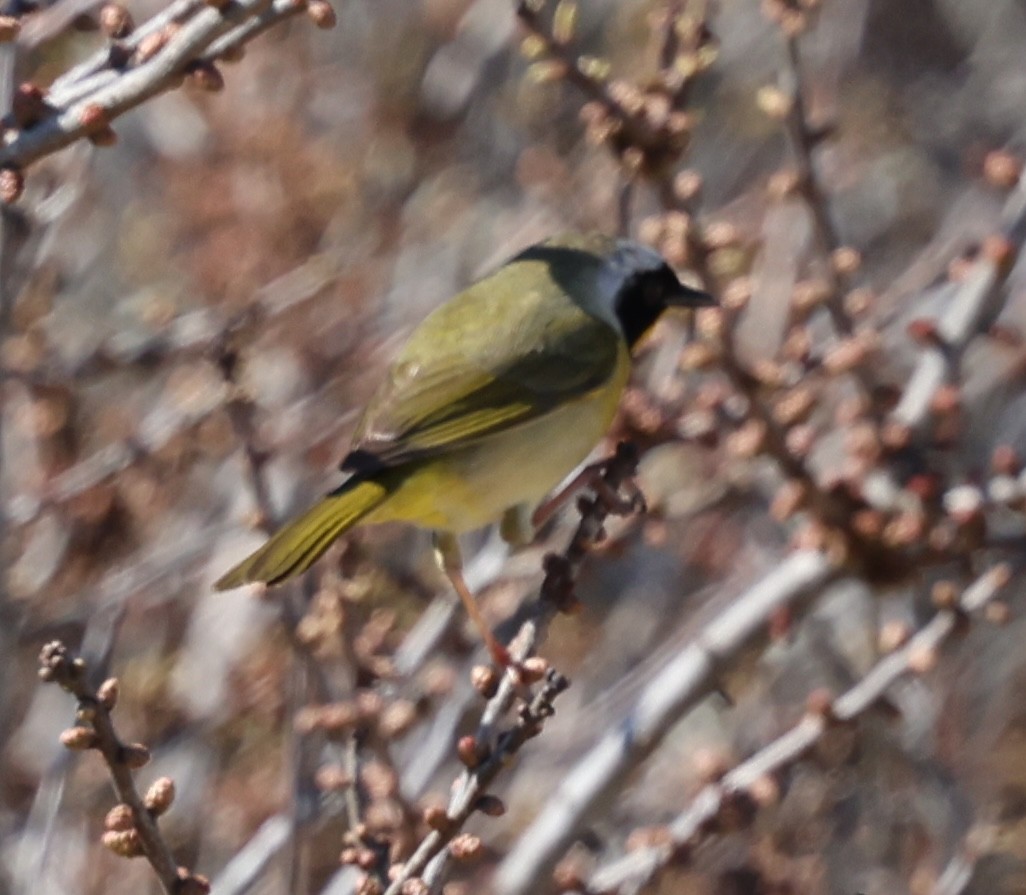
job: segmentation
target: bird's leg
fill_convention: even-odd
[[[510,667],[513,663],[509,652],[495,637],[484,618],[474,597],[471,593],[464,579],[462,557],[457,537],[451,533],[437,531],[434,535],[434,548],[436,561],[439,567],[449,580],[464,606],[472,622],[478,629],[494,661],[502,668]]]

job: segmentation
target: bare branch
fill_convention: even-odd
[[[721,664],[764,629],[774,611],[792,604],[827,584],[837,572],[827,557],[816,551],[797,551],[708,624],[647,686],[633,711],[591,749],[567,776],[500,866],[497,873],[497,891],[505,895],[535,891],[576,832],[589,809],[606,794],[617,787],[633,769],[652,753],[675,723],[700,700],[715,690]]]
[[[789,110],[785,118],[785,127],[797,164],[800,189],[812,212],[815,224],[815,231],[821,252],[827,257],[840,246],[841,242],[830,214],[824,189],[816,173],[811,154],[822,135],[815,133],[810,123],[804,93],[804,81],[797,36],[789,35],[786,41],[789,69],[785,74],[786,87],[791,99]],[[835,316],[835,309],[831,307],[831,315],[835,325],[844,334],[851,332],[851,321],[845,316]]]
[[[899,649],[881,660],[854,686],[828,704],[811,708],[795,726],[716,781],[703,788],[669,826],[668,841],[658,846],[640,849],[597,871],[589,881],[588,891],[636,893],[649,883],[683,847],[696,845],[710,829],[710,824],[728,803],[753,799],[752,792],[759,782],[801,759],[832,725],[851,721],[880,701],[890,686],[906,674],[919,672],[931,664],[926,658],[933,655],[958,630],[962,617],[985,607],[1009,581],[1010,568],[997,565],[989,570],[966,589],[957,605],[940,611]]]

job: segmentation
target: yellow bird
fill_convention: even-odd
[[[502,520],[504,537],[521,530],[529,512],[588,455],[610,426],[630,371],[630,349],[669,306],[699,307],[715,304],[709,295],[685,286],[657,252],[636,243],[596,234],[570,234],[533,245],[435,310],[416,328],[367,407],[340,469],[350,475],[343,484],[273,535],[267,543],[227,573],[214,585],[219,591],[258,581],[273,585],[307,570],[343,533],[356,526],[402,520],[434,531],[436,556],[497,662],[508,665],[508,654],[488,629],[463,579],[457,534]]]

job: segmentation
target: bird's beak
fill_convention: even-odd
[[[697,290],[687,286],[682,283],[678,283],[678,288],[665,296],[666,304],[672,307],[685,307],[696,308],[717,306],[717,301],[713,296],[703,291]]]

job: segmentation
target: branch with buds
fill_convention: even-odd
[[[578,891],[592,893],[637,893],[650,884],[670,861],[678,861],[692,852],[704,839],[735,820],[751,818],[759,808],[773,803],[779,794],[778,777],[789,766],[801,760],[833,727],[851,724],[883,699],[891,686],[905,675],[926,673],[935,666],[939,649],[953,636],[964,631],[967,618],[991,608],[1012,574],[1009,566],[1001,565],[989,569],[958,596],[951,585],[934,591],[938,610],[932,619],[915,633],[889,644],[894,650],[871,668],[859,682],[837,698],[818,690],[809,695],[805,716],[789,730],[731,770],[720,773],[690,800],[690,804],[666,827],[658,845],[639,849],[596,871]]]
[[[677,162],[690,142],[693,118],[679,108],[692,79],[715,61],[716,51],[703,27],[683,17],[673,18],[676,37],[665,44],[672,49],[659,79],[643,89],[623,80],[612,78],[608,60],[577,54],[572,45],[577,19],[577,0],[561,0],[555,5],[550,18],[542,15],[548,5],[544,0],[521,0],[516,9],[519,20],[528,34],[522,45],[522,53],[533,62],[528,75],[538,81],[565,80],[579,89],[590,100],[581,111],[588,139],[598,145],[606,145],[622,163],[630,179],[643,172],[647,176],[664,173]]]
[[[39,676],[43,681],[56,683],[77,699],[76,724],[62,733],[61,742],[66,748],[78,751],[97,750],[106,764],[120,802],[108,812],[102,842],[113,852],[124,857],[144,856],[153,868],[167,895],[204,895],[211,889],[206,879],[177,864],[159,829],[157,818],[171,806],[175,795],[173,780],[161,778],[154,782],[143,797],[136,788],[133,773],[151,760],[148,748],[140,743],[126,744],[118,736],[111,717],[118,695],[118,680],[112,677],[95,689],[88,681],[88,670],[83,659],[71,656],[61,641],[54,641],[44,646],[40,654]]]
[[[482,666],[474,670],[474,686],[489,699],[475,734],[460,739],[456,751],[467,769],[461,775],[447,809],[425,818],[432,829],[394,878],[385,895],[399,895],[405,882],[421,876],[430,884],[441,879],[451,848],[444,851],[475,811],[493,810],[502,803],[486,795],[486,789],[524,743],[541,732],[543,722],[553,711],[553,700],[570,684],[566,678],[549,668],[544,660],[533,656],[557,611],[572,611],[576,603],[573,591],[579,568],[590,551],[605,538],[604,523],[610,515],[626,516],[638,509],[636,490],[630,488],[639,458],[632,445],[621,443],[612,457],[596,465],[588,476],[595,494],[577,501],[581,519],[566,549],[560,554],[549,554],[545,561],[545,576],[538,596],[509,647],[516,667],[499,680],[492,668]],[[508,730],[497,733],[499,722],[517,703],[519,687],[536,682],[543,677],[542,686],[530,700],[521,703],[516,724]]]
[[[549,668],[539,690],[530,700],[521,705],[516,722],[497,737],[493,747],[475,736],[464,736],[457,745],[457,754],[466,768],[457,786],[456,792],[446,809],[430,808],[425,811],[424,820],[431,831],[393,877],[385,895],[400,895],[413,880],[419,877],[429,886],[441,879],[448,859],[468,860],[481,850],[480,839],[460,833],[466,822],[475,812],[497,817],[504,813],[505,807],[497,797],[488,794],[487,790],[510,760],[528,741],[541,733],[544,721],[554,713],[554,699],[570,685],[567,679]]]
[[[813,152],[830,132],[830,127],[815,127],[810,121],[806,99],[805,80],[801,62],[800,37],[812,27],[817,3],[794,5],[772,1],[763,4],[764,13],[781,29],[786,48],[787,66],[782,73],[780,87],[764,87],[758,95],[759,105],[768,116],[781,122],[788,139],[795,165],[794,172],[779,172],[775,180],[777,194],[796,194],[804,201],[811,215],[817,248],[827,263],[822,266],[827,292],[823,304],[837,333],[846,338],[855,334],[855,324],[844,303],[850,277],[858,268],[860,260],[858,252],[842,245],[828,205],[827,191],[814,165]],[[866,389],[871,392],[871,383],[865,382]]]
[[[0,150],[0,201],[13,202],[22,194],[24,169],[31,163],[83,138],[104,147],[117,141],[111,124],[121,115],[160,93],[176,88],[188,80],[201,90],[218,91],[224,84],[218,64],[238,57],[244,46],[261,33],[304,10],[318,27],[331,28],[335,23],[334,12],[326,0],[240,0],[206,3],[201,0],[179,0],[135,31],[130,15],[120,6],[108,5],[101,11],[100,22],[111,41],[109,46],[56,79],[47,91],[31,83],[22,84],[16,92],[10,113],[4,122],[9,134]]]

